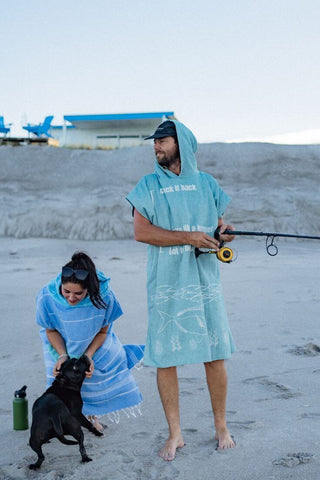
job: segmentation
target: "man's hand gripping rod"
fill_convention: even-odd
[[[275,243],[275,238],[278,237],[294,238],[309,239],[313,239],[320,240],[320,236],[307,235],[291,234],[280,233],[272,232],[262,232],[229,230],[225,230],[222,235],[232,235],[255,236],[266,236],[266,250],[269,256],[276,256],[278,253],[278,248]],[[225,263],[231,263],[233,256],[233,251],[228,247],[224,247],[224,242],[221,242],[220,247],[218,251],[210,250],[202,251],[196,247],[195,252],[196,257],[204,253],[216,254],[219,260]],[[220,226],[215,231],[214,236],[218,241],[220,238]]]

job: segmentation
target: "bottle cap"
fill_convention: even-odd
[[[19,390],[15,391],[14,396],[16,398],[25,398],[26,396],[26,390],[27,386],[26,385],[24,386]]]

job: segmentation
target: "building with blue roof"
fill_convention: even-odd
[[[52,126],[50,130],[52,137],[58,141],[60,146],[80,148],[96,148],[107,149],[128,147],[141,145],[144,138],[152,134],[160,123],[168,119],[176,119],[174,112],[170,111],[164,112],[138,113],[83,115],[64,115],[64,121],[62,126]]]

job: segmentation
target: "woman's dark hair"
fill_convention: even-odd
[[[91,259],[86,253],[82,252],[75,252],[72,256],[71,260],[62,268],[67,267],[71,268],[75,270],[84,270],[88,272],[88,274],[84,280],[77,279],[77,272],[73,273],[69,276],[64,276],[62,272],[61,277],[61,283],[64,284],[70,282],[70,283],[79,284],[82,288],[87,289],[90,299],[94,306],[100,309],[108,308],[101,296],[100,291],[100,286],[94,263]]]

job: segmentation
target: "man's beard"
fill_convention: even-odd
[[[172,154],[168,155],[163,154],[163,156],[157,160],[160,166],[164,168],[169,169],[170,167],[178,162],[179,162],[179,150],[177,145],[176,148],[174,152]]]

